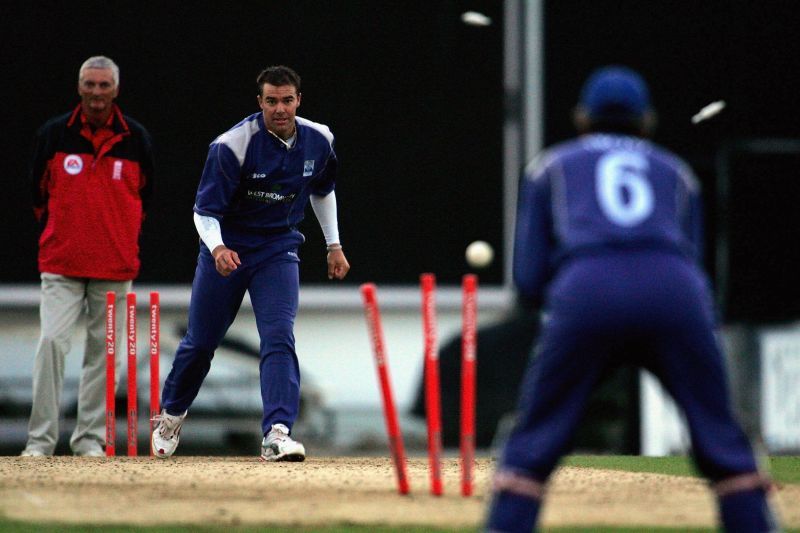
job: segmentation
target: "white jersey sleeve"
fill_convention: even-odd
[[[337,216],[337,209],[335,192],[333,191],[324,196],[314,194],[310,195],[310,202],[313,210],[322,230],[327,246],[339,242],[339,234]]]
[[[195,226],[201,239],[212,253],[217,246],[224,245],[221,234],[221,229],[219,221],[215,218],[194,213],[194,220]]]

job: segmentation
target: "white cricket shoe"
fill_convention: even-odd
[[[272,424],[270,432],[263,438],[261,449],[261,459],[268,462],[282,461],[297,462],[305,461],[305,449],[302,444],[292,439],[289,435],[289,430],[284,424]]]
[[[157,424],[153,431],[151,439],[151,447],[155,456],[159,458],[168,458],[174,453],[178,445],[181,427],[184,419],[188,411],[180,415],[169,415],[166,410],[162,410],[161,414],[155,416],[153,419]]]

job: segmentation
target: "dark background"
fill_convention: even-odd
[[[715,281],[724,317],[728,322],[779,322],[800,319],[800,285],[795,274],[800,271],[800,156],[750,154],[733,150],[727,200],[723,205],[718,197],[717,153],[742,139],[798,137],[800,18],[795,2],[727,0],[682,1],[605,1],[555,0],[545,2],[545,65],[545,137],[548,144],[573,134],[568,117],[584,78],[598,65],[620,62],[637,70],[648,80],[660,122],[654,138],[682,156],[693,166],[704,188],[706,205],[706,236],[705,265]],[[689,120],[700,108],[716,100],[726,100],[727,108],[715,118],[694,126]],[[728,251],[721,259],[728,269],[727,283],[720,283],[715,254],[720,234],[728,234]]]
[[[191,210],[209,142],[257,109],[255,78],[262,68],[272,64],[288,64],[303,77],[303,102],[297,114],[331,126],[341,164],[337,191],[341,237],[353,268],[347,282],[416,283],[421,272],[435,271],[443,282],[457,282],[466,269],[463,250],[473,239],[484,239],[502,246],[502,178],[501,157],[502,103],[502,23],[485,28],[466,27],[460,20],[463,2],[306,1],[282,2],[254,1],[144,2],[120,1],[35,2],[4,5],[3,64],[6,74],[2,136],[9,222],[4,248],[16,251],[2,257],[0,282],[36,282],[37,230],[30,207],[27,169],[34,131],[49,117],[72,109],[77,103],[77,77],[80,64],[91,55],[102,54],[113,58],[121,70],[119,106],[149,129],[157,148],[157,196],[143,228],[141,282],[191,283],[198,243]],[[324,240],[310,207],[303,228],[308,240],[302,251],[301,279],[308,283],[326,281]],[[469,4],[501,22],[502,3],[478,0]],[[501,282],[502,262],[483,275],[486,283]]]
[[[77,68],[89,55],[106,54],[121,67],[121,108],[149,128],[157,144],[158,195],[143,229],[141,282],[190,283],[198,245],[190,213],[208,142],[256,109],[254,78],[265,65],[284,63],[299,71],[304,80],[301,115],[332,126],[342,167],[337,189],[342,239],[353,269],[346,283],[414,284],[420,271],[435,271],[443,283],[455,283],[465,270],[463,248],[474,239],[490,240],[500,257],[481,279],[488,284],[503,283],[502,240],[503,4],[495,1],[305,1],[166,2],[94,1],[3,4],[0,61],[4,72],[1,140],[6,188],[0,282],[36,282],[36,227],[30,209],[27,170],[33,133],[47,118],[71,110],[77,102]],[[650,83],[660,122],[655,138],[689,160],[706,190],[708,232],[705,264],[714,277],[719,218],[715,158],[720,148],[740,139],[797,136],[800,44],[797,8],[794,2],[702,1],[605,1],[556,0],[545,2],[545,140],[548,145],[573,135],[569,116],[584,78],[597,66],[617,62],[638,69]],[[797,157],[734,155],[726,227],[730,240],[729,281],[723,308],[730,320],[779,321],[800,317],[800,291],[792,273],[800,272]],[[321,234],[310,210],[303,230],[309,241],[303,251],[302,280],[313,283],[324,281],[324,258]],[[713,120],[693,127],[689,118],[707,103],[724,98],[729,107]],[[460,23],[460,13],[471,8],[491,16],[495,24],[484,29]]]

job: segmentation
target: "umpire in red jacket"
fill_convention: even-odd
[[[147,131],[138,123],[122,113],[114,101],[119,91],[119,68],[110,58],[96,55],[86,60],[79,69],[78,90],[81,102],[72,112],[52,119],[43,125],[37,133],[31,172],[35,215],[41,225],[38,262],[41,275],[41,334],[34,361],[33,378],[33,400],[26,447],[21,455],[32,457],[53,455],[58,440],[59,408],[66,354],[70,351],[71,338],[81,316],[86,316],[86,341],[80,383],[76,426],[71,436],[70,447],[75,455],[102,456],[105,439],[105,364],[105,293],[112,290],[121,295],[130,290],[140,266],[138,241],[142,221],[153,189],[154,165],[151,139]],[[118,298],[121,323],[124,298]]]

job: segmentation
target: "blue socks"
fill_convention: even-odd
[[[486,528],[488,532],[531,533],[536,523],[540,505],[540,500],[505,491],[494,493]]]
[[[761,488],[746,491],[734,492],[718,498],[719,509],[723,526],[727,533],[762,533],[779,531],[779,527],[766,499],[766,492]]]

